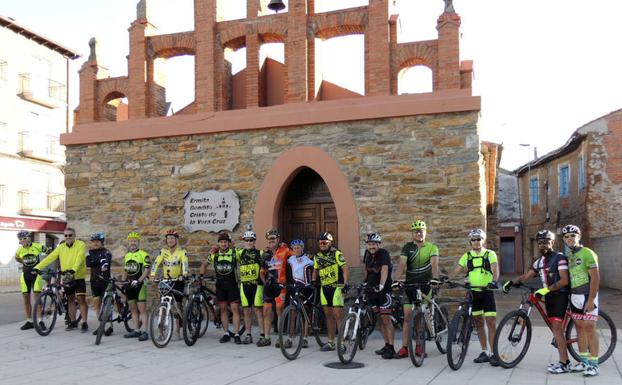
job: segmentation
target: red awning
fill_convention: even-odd
[[[13,230],[17,231],[21,230],[25,230],[41,232],[62,233],[66,226],[66,222],[51,220],[45,220],[22,217],[8,217],[0,216],[0,230]]]

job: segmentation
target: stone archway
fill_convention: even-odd
[[[264,179],[255,204],[254,221],[254,227],[259,234],[258,245],[261,247],[265,246],[265,239],[261,236],[267,229],[278,226],[280,211],[282,207],[285,193],[292,180],[302,168],[310,168],[322,177],[326,184],[334,201],[338,220],[339,247],[344,253],[350,266],[358,266],[360,262],[360,249],[359,220],[355,202],[347,180],[341,171],[336,161],[320,148],[307,146],[288,149],[274,163]]]

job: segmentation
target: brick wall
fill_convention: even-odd
[[[603,286],[622,290],[622,282],[620,278],[622,275],[622,266],[620,252],[622,249],[622,237],[616,235],[614,236],[593,238],[591,248],[597,253],[599,260],[599,265],[601,284]]]

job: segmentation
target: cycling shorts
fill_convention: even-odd
[[[218,303],[240,303],[240,290],[235,281],[229,280],[216,280],[216,295]]]
[[[85,296],[86,294],[86,284],[85,279],[75,279],[70,283],[66,286],[64,288],[66,295],[72,295]]]
[[[382,293],[370,293],[369,297],[369,301],[372,306],[374,312],[379,313],[383,315],[388,315],[392,313],[392,296],[388,293],[380,292]]]
[[[404,307],[405,308],[407,307],[412,308],[412,306],[415,302],[415,300],[417,289],[414,287],[407,287],[404,289],[404,293],[402,298]],[[421,286],[420,289],[422,293],[427,295],[430,293],[431,287],[428,285],[424,285],[426,286]]]
[[[97,280],[91,280],[91,294],[93,298],[100,298],[104,296],[107,287],[107,283],[106,281],[95,279]]]
[[[551,292],[544,297],[545,306],[547,317],[550,321],[555,321],[562,322],[564,318],[568,305],[569,300],[568,293]]]
[[[597,292],[594,302],[595,308],[591,312],[587,312],[585,309],[589,295],[587,294],[570,294],[570,301],[571,317],[576,320],[597,321],[598,319],[598,294]]]
[[[130,286],[132,285],[127,285],[125,289],[126,298],[128,303],[142,302],[146,302],[147,296],[147,287],[144,282],[140,282],[136,287]]]
[[[483,315],[485,316],[492,317],[496,316],[496,305],[495,301],[494,294],[491,290],[485,290],[481,291],[472,291],[473,296],[472,313],[473,316],[479,316]]]
[[[253,306],[257,308],[263,306],[263,286],[255,284],[240,284],[240,290],[241,306],[247,308]]]
[[[320,291],[320,301],[322,306],[331,307],[344,307],[344,302],[342,292],[342,288],[335,286],[321,286]]]
[[[20,282],[21,292],[25,294],[28,293],[33,292],[37,293],[41,292],[43,285],[43,278],[39,275],[34,275],[29,272],[25,273],[21,273]]]

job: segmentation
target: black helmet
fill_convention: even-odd
[[[549,240],[554,241],[555,239],[555,234],[552,232],[546,229],[543,229],[538,231],[536,236],[536,240]]]
[[[31,232],[24,230],[20,230],[17,234],[17,238],[19,239],[30,238],[31,236]]]
[[[266,239],[269,239],[273,237],[276,238],[280,238],[280,234],[278,230],[276,229],[271,229],[267,231],[265,235]]]
[[[570,224],[565,226],[564,226],[561,231],[563,235],[568,234],[581,234],[580,228],[579,227],[575,225]]]
[[[233,241],[232,240],[228,233],[224,232],[218,235],[218,241],[225,240],[229,242]]]
[[[380,235],[376,233],[371,233],[367,235],[367,239],[366,242],[370,242],[381,243],[382,239]]]
[[[323,240],[327,240],[331,242],[333,242],[334,239],[332,234],[329,232],[324,232],[319,235],[318,240],[322,241]]]

